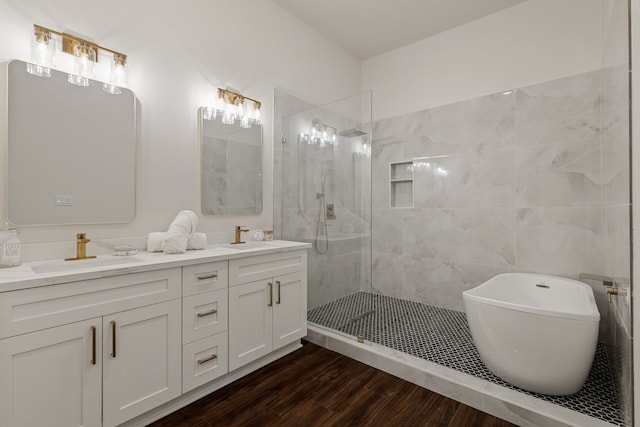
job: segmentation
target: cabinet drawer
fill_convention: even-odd
[[[306,269],[307,257],[306,251],[293,251],[283,253],[254,256],[231,260],[229,262],[229,285],[234,286],[240,284],[266,279],[276,276],[301,271]]]
[[[182,272],[183,296],[191,295],[226,288],[228,285],[228,261],[219,261],[183,267]]]
[[[183,383],[182,392],[185,393],[216,378],[228,373],[227,331],[205,338],[183,346]]]
[[[183,300],[183,343],[187,343],[227,330],[228,320],[228,306],[227,289],[184,297]]]
[[[0,299],[0,338],[8,337],[126,310],[179,298],[181,275],[180,268],[172,268],[68,283],[52,286],[47,286],[4,293]]]

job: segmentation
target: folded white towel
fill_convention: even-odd
[[[168,234],[167,232],[153,232],[149,233],[147,241],[147,252],[162,252],[162,242]]]
[[[189,234],[178,234],[168,233],[162,241],[161,246],[163,252],[169,254],[180,254],[185,253],[187,249],[187,245],[189,238]]]
[[[174,220],[170,225],[167,231],[174,234],[184,234],[189,235],[195,232],[198,222],[198,218],[196,214],[192,211],[188,210],[180,211]]]
[[[165,232],[153,232],[148,234],[147,245],[147,252],[163,252],[162,244],[165,239],[171,235],[171,233]],[[188,237],[188,240],[186,250],[196,250],[205,249],[207,245],[207,238],[205,233],[194,233]]]
[[[207,245],[207,238],[205,233],[197,232],[191,235],[188,241],[187,246],[187,250],[198,250],[205,249]]]

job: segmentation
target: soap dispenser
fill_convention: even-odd
[[[0,268],[11,267],[16,266],[20,264],[21,248],[21,243],[19,237],[19,229],[15,228],[11,228],[9,224],[5,221],[0,230]]]

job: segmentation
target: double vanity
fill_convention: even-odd
[[[36,262],[0,270],[0,426],[141,426],[172,412],[299,348],[301,338],[306,336],[307,272],[307,243],[268,241],[248,244],[241,248],[225,245],[214,246],[180,255],[141,253],[131,257],[102,256],[92,260],[68,262],[62,261]]]

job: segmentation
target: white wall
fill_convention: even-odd
[[[28,59],[33,23],[61,31],[69,31],[85,36],[102,45],[127,54],[130,66],[129,85],[138,97],[141,105],[137,198],[137,216],[131,224],[123,225],[38,227],[22,229],[23,260],[69,256],[74,250],[75,232],[84,231],[93,239],[93,252],[109,252],[105,239],[124,238],[122,242],[143,242],[147,232],[165,229],[180,209],[191,209],[200,214],[200,177],[197,108],[211,103],[217,87],[232,87],[263,102],[264,138],[264,210],[260,216],[216,218],[200,216],[199,232],[230,232],[235,224],[255,228],[273,228],[272,148],[273,88],[281,87],[313,102],[323,103],[359,92],[361,80],[361,63],[268,1],[187,0],[179,2],[168,0],[114,0],[107,2],[64,0],[53,2],[46,0],[0,0],[0,63],[12,59]],[[4,218],[4,181],[0,187],[0,219]],[[5,117],[5,102],[0,102],[0,116]],[[0,86],[0,99],[5,99],[5,85]],[[2,69],[0,79],[4,80],[6,72]],[[0,143],[5,144],[5,131]]]
[[[597,69],[601,67],[601,0],[531,0],[513,7],[363,62],[363,90],[374,90],[374,120],[391,117],[541,82]]]

